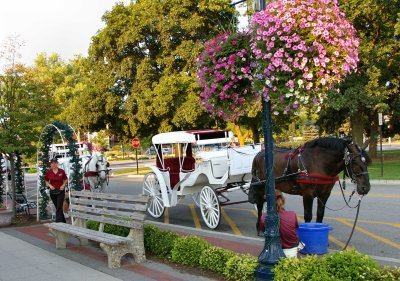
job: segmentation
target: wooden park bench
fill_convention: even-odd
[[[136,263],[146,262],[144,246],[144,231],[143,226],[148,198],[147,196],[137,196],[76,191],[71,191],[70,212],[72,218],[73,224],[61,223],[49,223],[49,229],[56,239],[56,249],[62,249],[66,248],[67,239],[71,236],[78,238],[81,245],[87,245],[89,240],[95,241],[100,243],[100,247],[107,253],[109,268],[116,268],[121,266],[121,258],[126,254],[132,254]],[[114,235],[103,232],[105,224],[124,226],[130,229],[128,236],[124,237]],[[85,228],[87,220],[99,222],[100,226],[98,231]]]

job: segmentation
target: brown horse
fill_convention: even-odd
[[[304,217],[305,222],[310,222],[312,219],[312,209],[314,198],[318,198],[317,215],[316,222],[322,222],[325,210],[325,205],[331,193],[332,188],[339,179],[338,174],[343,171],[357,186],[357,193],[361,195],[367,194],[370,189],[370,185],[367,167],[371,162],[369,155],[365,151],[368,141],[361,147],[346,140],[334,138],[321,138],[305,143],[305,146],[294,149],[274,148],[274,166],[275,188],[289,194],[299,195],[303,197]],[[249,202],[257,204],[258,214],[257,224],[256,227],[259,234],[259,224],[265,199],[265,181],[266,177],[265,158],[265,151],[260,151],[253,160],[252,169],[252,182],[249,194]]]

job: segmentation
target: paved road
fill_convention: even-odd
[[[400,214],[400,184],[392,184],[372,183],[372,188],[369,194],[363,198],[360,210],[357,226],[349,246],[354,247],[359,251],[371,255],[382,264],[400,266],[400,218],[397,214]],[[324,222],[333,226],[333,230],[330,234],[330,249],[337,250],[342,249],[347,241],[351,232],[357,209],[346,207],[338,186],[336,186],[327,204]],[[216,231],[252,237],[257,237],[255,229],[256,215],[254,208],[250,203],[222,207],[222,221]],[[178,206],[166,210],[164,216],[159,219],[154,219],[148,216],[149,220],[203,229],[207,229],[199,210],[190,198],[184,198]],[[111,177],[107,192],[121,194],[139,194],[142,190],[142,177],[123,175]],[[286,208],[297,212],[300,221],[302,221],[303,211],[301,196],[286,195]],[[240,191],[231,193],[228,197],[233,201],[246,200],[246,195]],[[29,190],[29,196],[35,200],[35,188]],[[353,187],[349,184],[346,193],[348,197]],[[352,206],[356,205],[358,199],[353,197]],[[316,202],[314,202],[314,215],[316,211]],[[130,164],[120,163],[119,167],[126,165]]]
[[[372,190],[362,201],[357,226],[349,245],[364,253],[371,255],[382,264],[400,266],[400,219],[398,215],[400,211],[400,186],[396,184],[372,184]],[[333,226],[333,231],[329,234],[330,240],[329,249],[338,250],[343,248],[347,241],[351,232],[357,209],[346,207],[338,186],[336,186],[327,204],[324,222]],[[253,237],[257,237],[255,231],[256,213],[254,208],[250,203],[222,207],[221,223],[216,231]],[[148,216],[149,220],[192,227],[200,229],[208,229],[203,221],[199,210],[190,198],[185,198],[178,206],[168,209],[160,219],[155,219]],[[142,189],[142,177],[112,176],[108,192],[124,194],[140,194]],[[297,212],[300,221],[302,221],[303,211],[301,196],[286,195],[286,207]],[[240,191],[229,194],[229,198],[233,201],[245,200],[246,196]],[[348,185],[346,192],[347,197],[354,186]],[[353,198],[351,204],[354,208],[357,203],[357,198]],[[313,212],[316,213],[316,201]]]

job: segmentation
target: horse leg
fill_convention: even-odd
[[[305,194],[303,194],[303,200],[304,216],[304,220],[307,224],[307,222],[311,222],[312,218],[312,214],[313,200],[314,199],[311,195]]]
[[[330,191],[329,194],[324,194],[320,196],[318,196],[317,214],[317,217],[316,222],[321,223],[323,220],[325,209],[326,203],[330,195]]]

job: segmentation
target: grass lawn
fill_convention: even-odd
[[[372,164],[368,168],[370,179],[377,180],[400,180],[400,150],[388,150],[383,152],[383,176],[381,176],[381,162],[380,158],[372,159]],[[126,174],[127,173],[136,174],[137,171],[136,168],[131,168],[129,169],[125,169],[113,172],[114,175]],[[144,175],[151,171],[151,169],[146,167],[140,167],[139,170],[139,175]],[[380,157],[380,153],[378,150],[378,157]]]
[[[383,151],[383,176],[381,176],[381,163],[380,152],[378,149],[378,158],[373,159],[373,162],[368,168],[370,179],[400,180],[400,150],[391,150]]]
[[[128,168],[130,169],[125,169],[112,172],[112,174],[117,175],[130,173],[132,174],[136,174],[137,172],[137,169],[135,168]],[[152,171],[150,168],[145,167],[141,167],[138,169],[139,171],[138,175],[144,175]]]

